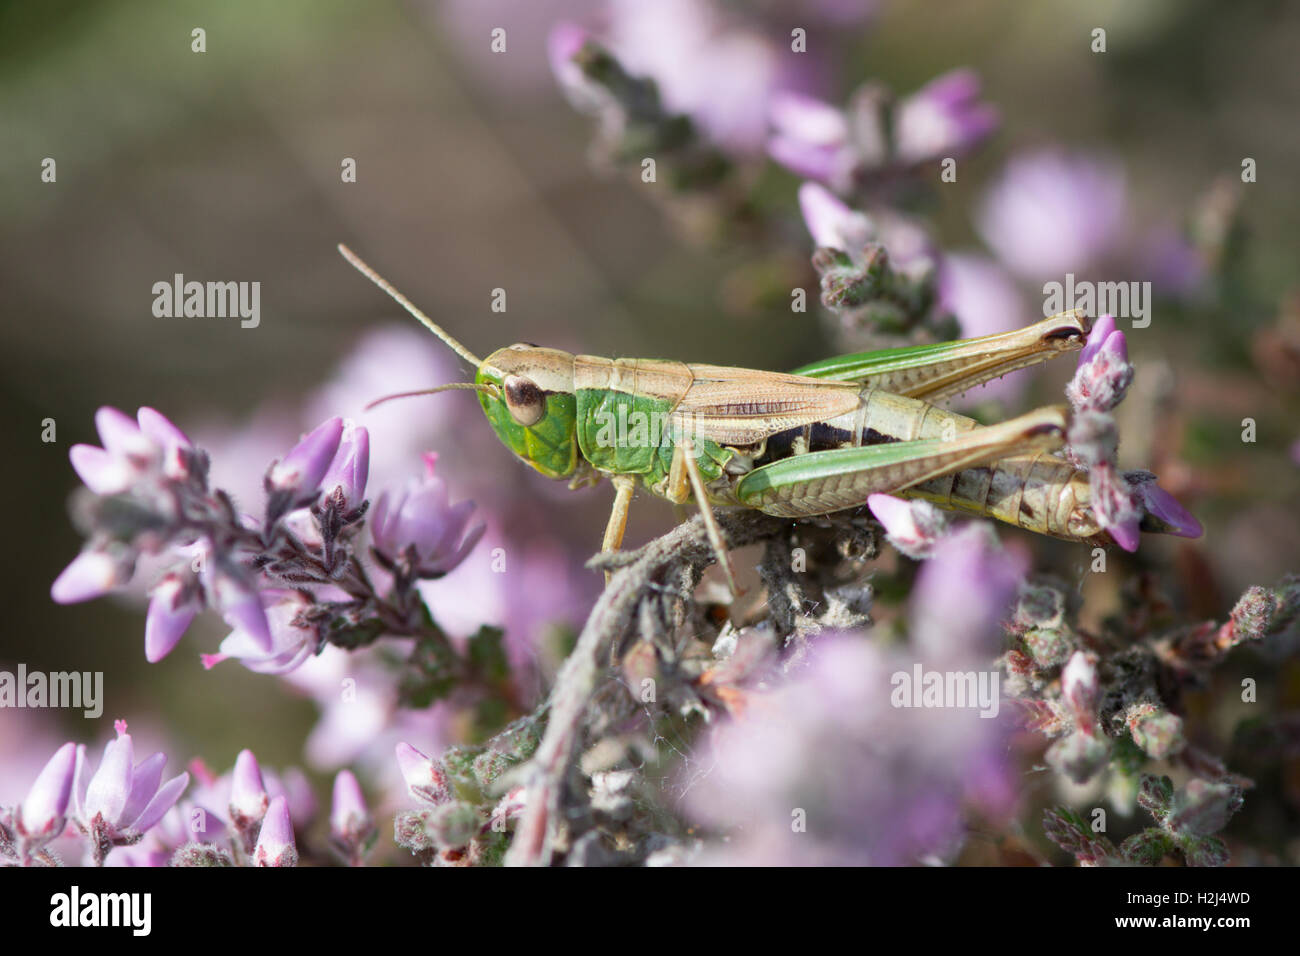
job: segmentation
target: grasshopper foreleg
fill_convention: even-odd
[[[613,475],[610,479],[615,488],[616,493],[602,543],[602,553],[617,551],[621,547],[635,485],[635,479],[627,475]],[[605,571],[606,585],[612,576],[611,571]]]

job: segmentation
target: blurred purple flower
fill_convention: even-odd
[[[154,663],[161,660],[172,651],[203,606],[202,596],[197,577],[187,570],[167,574],[151,591],[146,621],[145,642],[146,657],[149,662]]]
[[[79,827],[91,838],[91,852],[96,863],[100,865],[112,845],[132,843],[157,823],[176,802],[188,784],[189,776],[185,771],[162,784],[162,770],[167,758],[162,752],[155,753],[138,764],[134,763],[132,739],[123,720],[114,723],[118,736],[107,744],[98,769],[92,774],[88,768],[84,744],[77,747],[73,801],[73,816]]]
[[[297,865],[298,857],[294,837],[293,826],[287,802],[284,796],[278,796],[270,802],[265,814],[254,851],[253,857],[255,865],[259,867],[292,867]]]
[[[768,100],[780,77],[780,57],[768,39],[727,15],[710,0],[661,0],[650,5],[639,0],[610,0],[606,5],[609,26],[606,35],[609,48],[633,76],[649,76],[655,80],[667,109],[691,116],[713,143],[730,152],[746,155],[760,154],[766,132]]]
[[[899,103],[895,109],[894,141],[897,160],[907,164],[920,164],[967,153],[991,134],[998,126],[998,113],[993,107],[980,102],[981,84],[978,76],[973,70],[961,69],[941,75]]]
[[[940,306],[954,314],[959,320],[963,339],[1000,333],[1023,327],[1029,323],[1024,298],[1011,276],[993,260],[981,255],[948,253],[940,261],[938,277]],[[1027,380],[1024,375],[1009,375],[969,390],[964,395],[967,402],[995,399],[1011,402],[1023,392]]]
[[[773,132],[767,143],[768,154],[773,160],[801,177],[821,183],[842,194],[850,192],[854,187],[857,174],[864,162],[872,166],[879,166],[885,159],[883,132],[870,125],[867,130],[875,130],[868,145],[866,135],[859,134],[856,143],[851,141],[850,121],[842,110],[817,98],[791,91],[780,91],[772,96],[769,115]]]
[[[77,603],[100,597],[125,585],[130,579],[133,568],[132,562],[123,556],[91,547],[81,552],[60,574],[52,584],[50,594],[55,603],[66,604]]]
[[[116,408],[105,406],[96,411],[95,422],[104,447],[81,444],[74,445],[69,452],[71,463],[84,484],[95,494],[105,495],[125,492],[142,476],[154,471],[172,478],[185,477],[189,468],[182,451],[190,448],[189,439],[171,422],[152,408],[140,407],[135,421]]]
[[[912,644],[924,659],[934,662],[953,663],[991,658],[999,650],[1003,634],[997,624],[1007,616],[1018,586],[1030,566],[1026,554],[1001,547],[989,523],[976,520],[936,542],[929,560],[920,569],[909,600],[909,619]]]
[[[890,704],[892,677],[911,664],[854,635],[820,635],[812,648],[808,666],[775,691],[753,697],[743,717],[716,727],[699,769],[695,766],[683,799],[689,816],[703,824],[735,831],[723,850],[707,855],[701,863],[737,865],[907,865],[935,856],[950,857],[960,846],[964,832],[963,805],[1003,799],[1010,791],[1004,757],[1006,734],[999,721],[979,718],[974,711],[954,708],[896,708]]]
[[[1123,172],[1115,162],[1101,158],[1068,155],[1056,150],[1045,150],[1014,157],[984,196],[976,217],[976,228],[1003,263],[1022,277],[1036,282],[1085,271],[1121,242],[1126,198]]]
[[[770,158],[799,175],[823,183],[839,194],[850,194],[868,175],[895,167],[907,168],[964,154],[984,140],[997,126],[997,112],[979,101],[980,83],[974,71],[958,70],[942,75],[914,93],[899,100],[893,109],[892,137],[885,132],[887,92],[870,84],[853,93],[847,110],[796,92],[783,91],[773,95],[768,115],[773,132],[766,145]]]
[[[474,508],[472,500],[450,505],[447,484],[434,473],[436,455],[429,454],[425,457],[426,473],[422,479],[412,480],[404,491],[394,496],[387,491],[381,493],[371,513],[371,523],[374,549],[379,561],[391,569],[407,563],[413,576],[431,578],[441,577],[457,567],[483,535],[486,525],[480,524],[466,532],[466,527]]]

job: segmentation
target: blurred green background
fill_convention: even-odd
[[[796,178],[770,167],[761,193],[785,223],[775,238],[708,245],[682,237],[649,189],[590,168],[591,124],[565,104],[545,66],[545,33],[554,19],[580,17],[592,4],[564,2],[59,2],[0,2],[0,382],[3,387],[5,595],[0,664],[106,672],[106,713],[165,728],[175,761],[199,753],[220,770],[246,745],[272,766],[293,763],[315,716],[312,704],[231,663],[205,674],[195,661],[193,636],[161,665],[144,663],[142,608],[113,600],[57,608],[47,589],[81,544],[66,515],[74,480],[66,449],[93,436],[96,407],[154,405],[185,428],[216,419],[237,427],[260,407],[294,403],[326,381],[366,331],[401,320],[397,309],[339,259],[334,244],[348,242],[469,347],[481,353],[520,340],[609,355],[646,355],[784,370],[825,355],[830,347],[814,314],[790,314],[789,286],[815,287],[794,199]],[[978,69],[1004,126],[930,209],[934,235],[946,248],[974,247],[970,211],[988,178],[1014,150],[1048,143],[1113,152],[1124,161],[1136,221],[1185,217],[1219,176],[1237,177],[1243,155],[1257,159],[1260,182],[1243,187],[1235,290],[1204,309],[1157,312],[1152,329],[1129,340],[1136,366],[1172,370],[1181,435],[1170,436],[1188,467],[1189,502],[1209,527],[1202,542],[1153,544],[1178,565],[1196,612],[1221,618],[1240,589],[1300,566],[1299,488],[1287,448],[1298,436],[1295,366],[1266,376],[1255,357],[1296,286],[1300,246],[1299,6],[1278,2],[1058,2],[883,3],[870,24],[825,32],[829,98],[838,101],[869,77],[906,91],[957,65]],[[235,320],[154,318],[152,284],[180,272],[188,278],[262,282],[261,327],[244,331]],[[549,487],[527,506],[554,510],[574,550],[596,550],[608,489],[567,498]],[[456,497],[472,495],[474,474],[509,470],[522,497],[545,485],[492,444],[477,443],[452,469]],[[637,507],[628,541],[643,541],[673,520],[666,505]],[[465,433],[486,427],[466,395],[424,400],[447,403]],[[1084,558],[1051,542],[1038,542],[1045,564],[1074,569]],[[89,742],[110,732],[63,712],[65,734]],[[1058,401],[1065,368],[1047,372],[1033,397]],[[489,54],[490,27],[508,29],[509,54]],[[1109,52],[1089,52],[1088,30],[1107,27]],[[209,650],[224,631],[205,619],[195,634]],[[1240,419],[1258,419],[1259,442],[1241,443]],[[357,183],[340,182],[341,158],[357,159]],[[40,181],[42,158],[57,159],[57,184]],[[489,310],[494,287],[508,289],[508,312]],[[206,29],[207,53],[191,53],[192,28]],[[58,442],[40,442],[44,418],[56,419]],[[11,715],[0,713],[0,737],[16,735]]]

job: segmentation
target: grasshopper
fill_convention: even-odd
[[[1088,474],[1060,455],[1069,421],[1065,406],[1048,406],[999,424],[986,425],[933,404],[997,377],[1084,347],[1092,323],[1079,311],[1064,312],[1018,330],[978,338],[840,356],[784,373],[657,359],[609,359],[525,344],[510,345],[479,360],[343,245],[342,255],[476,369],[472,379],[394,397],[456,389],[475,390],[488,422],[505,446],[542,475],[579,485],[609,479],[616,493],[601,550],[619,550],[636,484],[677,505],[694,502],[703,514],[709,538],[734,594],[736,581],[712,508],[739,507],[788,518],[817,516],[864,505],[869,494],[886,493],[926,499],[945,509],[992,518],[1031,531],[1073,541],[1099,543],[1109,540],[1093,512]]]

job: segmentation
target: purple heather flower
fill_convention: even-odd
[[[982,86],[974,71],[962,69],[941,75],[899,103],[894,113],[894,140],[896,157],[903,163],[916,164],[964,154],[977,145],[995,130],[999,122],[996,109],[978,101]]]
[[[985,195],[975,221],[982,237],[1010,269],[1032,282],[1063,278],[1066,273],[1081,273],[1116,246],[1121,237],[1125,205],[1125,185],[1122,171],[1110,161],[1048,150],[1015,157]]]
[[[98,769],[92,774],[88,768],[84,744],[77,747],[73,800],[73,817],[84,832],[91,836],[93,854],[99,863],[112,844],[130,842],[155,825],[176,802],[188,784],[189,776],[185,771],[165,783],[160,782],[166,757],[159,751],[138,764],[134,763],[132,739],[123,720],[114,723],[118,736],[107,744]]]
[[[282,795],[269,802],[254,851],[254,862],[257,867],[291,867],[297,865],[298,858],[291,819],[287,801]]]
[[[16,821],[18,833],[32,845],[40,845],[60,835],[66,825],[66,815],[72,792],[76,766],[77,749],[74,743],[65,743],[47,762],[19,807]]]
[[[267,474],[267,491],[285,493],[299,498],[314,496],[334,459],[343,435],[344,426],[342,418],[334,417],[329,419],[304,436],[285,457],[270,468]]]
[[[189,571],[169,573],[151,591],[146,620],[145,647],[147,660],[152,663],[162,660],[172,651],[203,606],[201,593],[197,578]]]
[[[459,565],[485,532],[485,525],[479,524],[467,533],[465,529],[474,507],[473,501],[463,501],[451,506],[445,481],[433,473],[437,455],[425,455],[426,475],[421,479],[413,480],[401,494],[380,493],[372,513],[372,534],[375,553],[390,569],[411,558],[411,571],[418,577],[441,577]]]
[[[158,469],[169,478],[183,478],[188,470],[180,450],[190,448],[190,441],[176,426],[152,408],[141,407],[135,421],[116,408],[105,406],[96,411],[95,422],[104,447],[81,444],[74,445],[69,452],[71,463],[85,485],[94,493],[102,495],[124,493],[138,478],[152,470]]]
[[[250,750],[244,749],[238,754],[232,775],[229,809],[232,819],[241,829],[262,819],[266,812],[270,799],[263,781],[261,769],[256,757]]]
[[[244,570],[223,560],[214,559],[207,565],[210,569],[204,576],[209,601],[216,608],[228,625],[247,638],[255,648],[264,653],[273,650],[274,643],[264,604],[264,598],[248,579]]]
[[[938,541],[930,558],[919,571],[909,603],[912,642],[922,657],[934,661],[977,659],[993,653],[1002,636],[997,625],[1008,613],[1019,583],[1029,566],[1024,553],[1002,548],[988,522],[973,522]]]
[[[358,507],[364,498],[369,466],[369,435],[366,428],[357,426],[346,420],[339,446],[321,485],[327,498],[337,492],[341,495],[344,510],[349,511]]]
[[[102,550],[91,548],[81,552],[60,574],[51,587],[50,593],[53,600],[61,604],[79,603],[99,597],[125,585],[130,579],[132,568],[131,562]]]
[[[1204,529],[1200,522],[1169,493],[1158,485],[1154,476],[1144,472],[1128,472],[1125,476],[1135,488],[1139,502],[1148,520],[1153,519],[1160,524],[1162,532],[1183,537],[1196,538],[1202,535]]]
[[[258,673],[283,674],[295,669],[316,652],[320,644],[320,631],[315,625],[301,626],[300,614],[312,605],[312,599],[300,591],[288,589],[268,589],[260,592],[259,599],[265,603],[263,616],[267,627],[268,640],[264,645],[257,634],[238,624],[222,642],[216,654],[201,655],[204,665],[208,669],[227,659],[239,659],[245,667]]]
[[[908,500],[884,494],[871,494],[866,501],[871,511],[884,527],[891,544],[905,555],[918,560],[930,557],[936,546],[949,532],[948,518],[935,506],[922,500]]]

